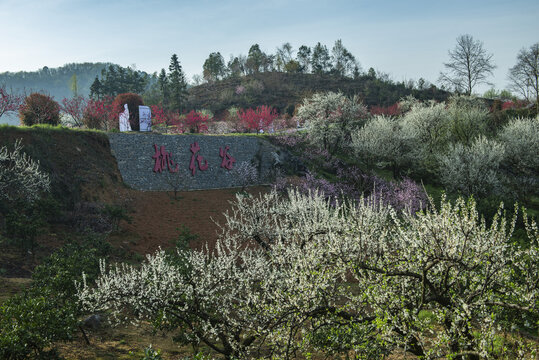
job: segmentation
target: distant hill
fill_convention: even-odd
[[[52,68],[44,67],[38,71],[28,72],[24,71],[18,72],[8,72],[0,73],[0,85],[4,85],[15,92],[20,93],[42,92],[54,97],[56,101],[60,101],[65,97],[71,97],[73,94],[70,87],[71,79],[75,74],[77,79],[78,93],[81,95],[88,96],[90,92],[90,87],[96,76],[101,74],[101,70],[111,63],[71,63],[58,68]]]
[[[276,72],[266,72],[235,78],[230,78],[189,88],[188,108],[201,109],[208,109],[217,114],[233,106],[245,108],[263,105],[270,105],[277,108],[282,112],[292,113],[296,105],[301,103],[302,99],[317,92],[331,91],[342,92],[348,95],[359,95],[367,106],[390,106],[409,94],[419,99],[434,99],[440,101],[445,100],[450,94],[433,86],[427,89],[421,90],[408,88],[402,83],[395,83],[378,79],[374,77],[362,76],[357,79],[341,78],[331,75],[299,74]]]

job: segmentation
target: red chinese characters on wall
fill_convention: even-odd
[[[200,150],[200,148],[197,142],[194,142],[194,143],[190,145],[190,150],[192,153],[189,169],[191,169],[192,173],[192,176],[194,176],[196,171],[195,160],[197,161],[199,170],[204,171],[208,169],[208,162],[201,155],[197,155],[197,154]],[[204,160],[204,164],[202,163]]]
[[[179,171],[179,164],[172,159],[172,152],[166,151],[165,146],[160,146],[154,144],[155,154],[151,157],[156,160],[152,171],[161,173],[167,169],[169,172],[174,173]],[[201,155],[199,153],[201,149],[197,141],[190,145],[191,157],[189,168],[193,176],[196,174],[197,166],[199,171],[206,171],[209,167],[208,161]],[[228,145],[223,148],[219,147],[219,155],[222,159],[220,167],[230,171],[233,167],[236,160],[233,156],[228,153],[230,149]]]
[[[179,165],[172,160],[172,153],[166,151],[165,146],[161,146],[160,148],[154,143],[155,154],[151,157],[155,160],[153,171],[161,173],[165,169],[165,165],[170,172],[174,173],[179,171]]]
[[[229,146],[227,146],[223,149],[219,147],[219,152],[221,159],[222,157],[221,167],[230,170],[232,169],[234,164],[236,161],[229,153],[228,155]]]

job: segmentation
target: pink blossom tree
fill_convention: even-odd
[[[23,96],[17,95],[7,91],[5,85],[1,85],[0,88],[0,119],[5,113],[13,111],[18,111],[19,107],[22,105],[24,98]]]
[[[75,127],[81,127],[84,123],[83,119],[86,110],[88,106],[89,99],[83,96],[75,96],[71,98],[63,98],[61,105],[61,110],[66,114],[71,117],[71,118]]]

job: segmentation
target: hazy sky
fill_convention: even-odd
[[[518,51],[539,41],[539,1],[535,0],[433,0],[429,1],[409,0],[334,0],[326,1],[306,0],[222,1],[212,0],[185,1],[161,0],[0,0],[0,24],[3,33],[0,50],[0,71],[34,71],[44,66],[55,67],[74,62],[111,62],[126,66],[135,64],[137,68],[151,73],[167,67],[172,54],[176,52],[189,79],[195,74],[201,74],[203,62],[211,52],[219,51],[227,62],[230,54],[247,54],[250,45],[257,43],[266,53],[275,53],[275,48],[289,41],[295,50],[302,45],[314,46],[318,41],[331,49],[336,39],[341,39],[346,48],[355,55],[365,71],[370,67],[390,74],[395,81],[423,78],[435,84],[444,62],[448,62],[448,50],[455,48],[457,36],[468,33],[482,42],[497,66],[492,80],[499,90],[507,86],[507,70],[514,65]],[[482,92],[489,87],[483,86],[477,89]]]

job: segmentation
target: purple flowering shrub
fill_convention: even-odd
[[[387,181],[375,175],[365,173],[355,166],[344,167],[340,166],[337,170],[337,181],[331,182],[322,178],[317,178],[310,172],[293,183],[288,182],[285,178],[278,178],[274,184],[276,191],[284,192],[289,186],[295,186],[297,190],[304,194],[313,194],[317,191],[322,194],[332,205],[345,200],[356,202],[361,201],[362,197],[378,203],[390,206],[397,211],[401,211],[406,209],[413,213],[425,208],[428,201],[426,193],[419,185],[409,178],[405,178],[398,182]]]
[[[305,175],[292,181],[278,176],[274,183],[274,188],[280,192],[285,192],[288,187],[294,187],[304,194],[322,193],[327,200],[333,205],[344,200],[359,202],[363,198],[390,206],[397,211],[407,209],[413,213],[425,208],[428,202],[427,195],[422,187],[409,178],[404,178],[399,181],[388,181],[373,174],[368,174],[356,166],[346,164],[338,158],[334,156],[326,149],[320,147],[309,145],[309,136],[287,134],[272,137],[275,144],[293,150],[302,149],[302,160],[306,162],[311,171],[307,171]],[[317,178],[315,175],[319,170],[336,176],[332,182],[323,178]]]

